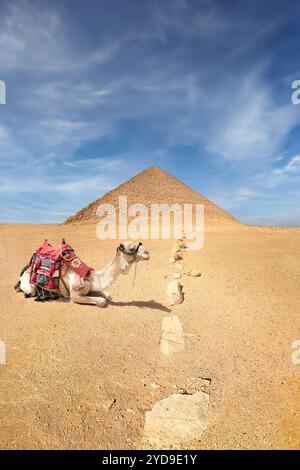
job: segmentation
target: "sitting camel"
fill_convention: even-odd
[[[150,256],[148,252],[141,243],[137,244],[129,241],[126,241],[118,246],[116,254],[112,259],[102,270],[96,271],[92,271],[90,276],[86,279],[81,278],[70,266],[66,266],[66,270],[62,273],[59,283],[59,291],[63,297],[68,298],[73,302],[83,304],[89,304],[101,307],[105,307],[109,299],[103,291],[113,284],[120,274],[128,274],[134,263],[141,261],[149,260]],[[30,283],[30,273],[26,270],[21,276],[19,281],[15,287],[16,291],[23,291],[26,297],[36,295],[36,286]],[[88,295],[96,292],[99,296]]]

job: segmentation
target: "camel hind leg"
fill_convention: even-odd
[[[30,283],[30,273],[28,272],[24,272],[15,286],[16,293],[21,291],[24,293],[25,297],[35,297],[36,295],[36,289],[34,285]]]

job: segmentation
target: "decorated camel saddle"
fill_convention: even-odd
[[[83,263],[70,246],[63,239],[61,245],[57,248],[53,247],[46,239],[33,255],[27,269],[29,269],[30,275],[30,282],[36,286],[37,288],[38,297],[44,297],[44,290],[50,293],[55,293],[57,298],[59,295],[59,285],[62,271],[65,266],[69,266],[83,279],[88,278],[92,270],[92,268]]]

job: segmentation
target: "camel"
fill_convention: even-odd
[[[59,285],[59,291],[64,298],[69,298],[72,303],[95,305],[99,307],[105,307],[110,299],[103,291],[113,284],[120,274],[128,274],[134,263],[141,261],[146,261],[150,259],[149,253],[141,243],[137,243],[126,241],[118,246],[115,256],[112,259],[101,271],[93,270],[89,278],[83,279],[78,276],[70,266],[61,274]],[[26,297],[36,296],[36,286],[30,283],[30,274],[26,270],[20,277],[19,281],[15,287],[15,291],[22,291]],[[100,296],[91,295],[94,293]]]

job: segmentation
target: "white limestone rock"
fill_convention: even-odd
[[[169,281],[167,288],[167,301],[169,306],[180,304],[182,303],[184,299],[183,296],[182,287],[178,280],[174,280],[170,282]]]
[[[170,316],[164,318],[162,324],[162,334],[160,344],[160,351],[164,354],[169,355],[173,353],[178,352],[184,349],[185,345],[185,340],[183,331],[181,323],[177,316]]]
[[[195,439],[199,439],[206,428],[208,423],[209,394],[202,392],[198,392],[190,395],[186,394],[173,394],[167,398],[160,400],[153,406],[152,410],[146,413],[143,441],[143,446],[148,446],[158,448],[164,448],[184,443]]]

